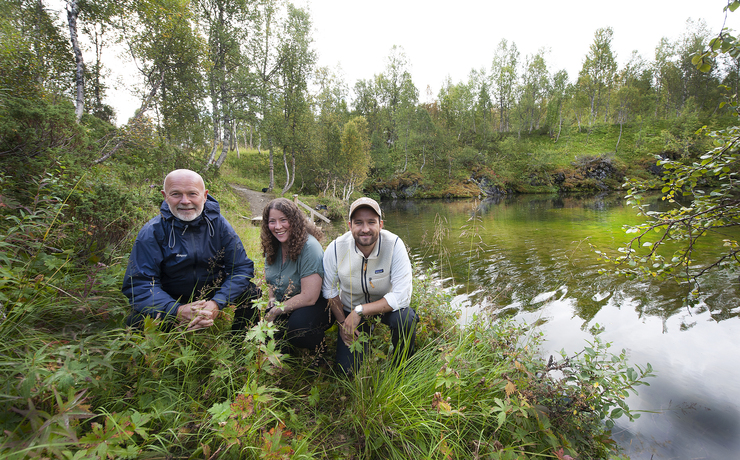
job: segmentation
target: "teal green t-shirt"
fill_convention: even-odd
[[[300,293],[301,291],[301,279],[317,273],[323,278],[324,274],[323,265],[323,250],[319,242],[310,234],[298,258],[294,261],[289,259],[284,263],[282,261],[282,245],[280,245],[275,259],[275,263],[270,265],[266,263],[265,268],[265,276],[268,285],[272,287],[277,301],[284,301]]]

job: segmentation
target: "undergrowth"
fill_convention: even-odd
[[[419,314],[417,353],[397,369],[388,363],[390,341],[386,328],[381,328],[369,339],[373,352],[358,375],[350,380],[335,374],[331,363],[336,339],[335,326],[327,332],[326,367],[314,368],[312,354],[283,355],[273,338],[274,326],[261,320],[236,338],[230,331],[232,310],[226,309],[213,328],[198,332],[163,332],[150,320],[142,332],[120,327],[129,308],[119,289],[131,239],[146,218],[156,212],[156,190],[146,181],[126,194],[115,180],[108,180],[108,186],[96,185],[97,171],[74,175],[59,168],[37,175],[23,198],[7,192],[11,176],[1,176],[0,241],[0,458],[222,458],[226,459],[363,458],[607,458],[616,449],[609,437],[610,424],[619,416],[635,417],[623,399],[652,374],[650,367],[629,367],[624,351],[613,354],[597,337],[577,355],[547,362],[538,356],[539,335],[523,324],[489,320],[485,314],[463,327],[448,295],[437,286],[431,272],[416,273],[412,306]],[[257,230],[244,223],[237,227],[252,258],[259,262]],[[231,218],[239,213],[240,202],[221,181],[216,188]],[[124,218],[102,219],[116,210]],[[98,207],[85,204],[95,197]]]

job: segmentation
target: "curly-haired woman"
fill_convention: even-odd
[[[321,288],[323,280],[323,250],[319,241],[323,238],[323,234],[292,201],[282,198],[278,198],[271,201],[264,209],[261,230],[261,242],[265,263],[265,277],[269,294],[269,301],[266,319],[277,323],[282,331],[282,336],[294,347],[307,349],[311,351],[320,351],[325,331],[330,326],[330,315],[326,300],[321,295]]]

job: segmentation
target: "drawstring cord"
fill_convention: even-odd
[[[173,249],[175,245],[175,228],[172,224],[169,236],[168,245],[170,249]],[[211,220],[204,216],[206,222],[209,230],[209,234],[212,238],[215,234],[215,230],[214,226],[211,221]],[[185,225],[185,226],[181,235],[183,236],[189,227],[189,224]]]
[[[174,226],[171,226],[171,230],[169,236],[168,247],[171,249],[173,249],[175,245],[175,231]]]

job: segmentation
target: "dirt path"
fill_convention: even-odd
[[[262,216],[263,209],[274,197],[272,194],[257,192],[235,184],[230,184],[231,187],[241,196],[248,200],[253,218]]]

